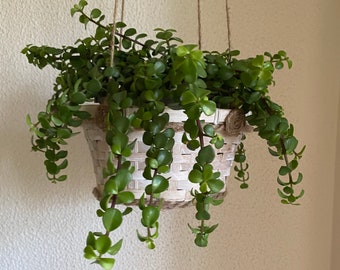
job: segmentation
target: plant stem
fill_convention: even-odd
[[[147,46],[143,43],[136,40],[116,31],[111,31],[116,33],[114,34],[120,37],[124,38],[134,43],[143,47]],[[96,25],[102,28],[110,30],[108,28],[108,27],[96,21],[87,15],[82,11],[80,9],[81,14],[84,16],[90,21]],[[152,49],[151,47],[150,50],[154,51],[153,47]],[[114,26],[113,26],[114,28],[116,27]]]
[[[198,133],[199,137],[200,144],[201,150],[204,146],[204,135],[202,125],[200,120],[198,119],[197,118],[196,123],[197,124],[199,131],[199,135]]]
[[[200,232],[203,236],[204,232],[204,228],[205,222],[204,220],[201,220],[200,231]]]
[[[109,207],[113,209],[114,207],[115,209],[117,198],[117,194],[114,194],[112,197],[111,202],[111,206]],[[117,170],[119,170],[121,168],[122,164],[122,157],[123,156],[119,155],[117,157]]]
[[[284,140],[282,136],[280,138],[280,142],[282,150],[282,155],[283,155],[286,166],[288,167],[289,163],[288,157],[286,151],[285,145],[284,144]],[[289,179],[289,183],[292,188],[293,182],[293,178],[291,172],[288,173]]]

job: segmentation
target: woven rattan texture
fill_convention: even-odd
[[[182,135],[182,122],[170,123],[177,131],[174,138],[176,142],[173,149],[173,161],[170,172],[163,176],[170,177],[168,190],[162,193],[163,204],[163,208],[183,207],[191,203],[192,198],[190,191],[194,188],[198,188],[198,185],[191,183],[188,179],[188,174],[195,162],[197,152],[189,150],[185,145],[181,143]],[[83,128],[90,150],[93,162],[97,185],[93,192],[96,197],[100,200],[105,181],[102,175],[103,169],[106,165],[110,150],[105,139],[105,133],[98,125],[96,120],[92,119],[83,122]],[[132,154],[129,159],[135,168],[133,175],[133,179],[128,186],[128,190],[134,193],[137,202],[144,192],[144,187],[151,183],[149,180],[145,180],[142,174],[145,164],[145,154],[148,149],[142,141],[143,130],[133,130],[129,136],[131,141],[137,140]],[[214,170],[221,172],[221,179],[226,182],[229,175],[231,166],[233,161],[236,148],[240,141],[240,136],[234,136],[232,137],[225,137],[225,144],[221,149],[217,149],[215,158],[213,162]],[[227,189],[223,189],[216,197],[224,197]],[[209,138],[205,138],[205,144],[209,144]]]

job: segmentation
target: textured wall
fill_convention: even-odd
[[[229,181],[229,194],[224,205],[214,210],[214,222],[220,223],[217,233],[211,236],[210,247],[202,250],[194,247],[186,223],[192,221],[193,209],[166,211],[161,218],[162,226],[157,249],[153,251],[146,250],[135,237],[135,229],[139,221],[138,215],[129,216],[120,232],[125,239],[124,247],[118,258],[116,270],[127,270],[162,269],[167,270],[188,269],[269,270],[273,269],[320,270],[330,269],[333,205],[333,191],[335,179],[336,139],[339,91],[339,51],[336,55],[339,30],[338,15],[340,11],[338,1],[312,0],[288,1],[266,0],[253,1],[241,0],[229,0],[231,6],[233,47],[241,50],[244,56],[270,51],[285,49],[294,61],[294,69],[281,72],[276,78],[277,86],[273,89],[275,100],[287,107],[286,116],[295,123],[297,137],[309,146],[301,165],[305,178],[303,185],[306,191],[306,196],[299,207],[281,206],[276,194],[275,174],[278,164],[267,155],[265,143],[251,135],[247,145],[253,180],[249,191],[240,191],[236,182]],[[69,145],[70,155],[69,182],[53,185],[45,179],[41,157],[30,152],[30,137],[24,122],[26,113],[34,114],[42,109],[51,92],[55,72],[49,69],[40,71],[28,64],[20,51],[27,43],[56,45],[71,44],[78,36],[85,36],[84,31],[75,18],[69,17],[69,8],[74,4],[74,0],[56,1],[42,1],[0,0],[0,23],[0,127],[0,270],[35,270],[41,269],[62,270],[98,269],[81,258],[87,230],[97,230],[100,224],[95,215],[97,203],[91,194],[94,178],[89,155],[82,136],[75,137]],[[126,0],[126,22],[145,32],[158,26],[176,28],[188,43],[197,41],[196,14],[190,10],[195,8],[195,0],[156,0],[140,1]],[[203,46],[208,49],[225,49],[226,37],[223,0],[202,0],[203,14]],[[110,13],[111,1],[88,0],[94,6],[99,5]],[[338,239],[334,239],[334,247],[338,247]]]
[[[339,197],[338,192],[340,189],[340,183],[339,181],[335,181],[334,190],[334,207],[333,211],[334,215],[333,224],[333,231],[332,236],[333,240],[332,245],[332,257],[331,266],[332,266],[331,270],[336,270],[340,268],[340,259],[339,255],[340,251],[340,195]],[[340,116],[338,120],[337,146],[337,153],[340,153]],[[339,167],[340,163],[340,154],[337,154],[337,157],[335,162],[336,166],[336,179],[338,178],[337,175],[338,175],[340,171]],[[339,110],[338,115],[340,115],[340,106],[339,107]],[[339,84],[339,91],[340,89],[340,82]],[[339,98],[339,106],[340,105],[340,100]]]

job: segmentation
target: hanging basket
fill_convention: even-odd
[[[163,208],[183,207],[191,203],[192,197],[190,193],[193,188],[198,190],[198,184],[191,183],[188,179],[188,174],[196,161],[197,151],[190,150],[181,142],[183,133],[183,122],[187,117],[182,111],[167,109],[170,116],[170,121],[169,126],[175,129],[175,144],[173,148],[173,162],[171,165],[170,172],[163,176],[170,178],[168,190],[162,193],[163,204]],[[220,178],[226,183],[234,157],[237,146],[240,142],[241,138],[241,134],[245,127],[244,116],[241,121],[230,114],[230,110],[218,110],[213,116],[206,117],[202,119],[207,123],[211,123],[227,129],[230,136],[224,136],[225,145],[220,149],[216,149],[215,158],[213,162],[214,169],[221,174]],[[83,128],[90,150],[93,162],[97,185],[94,189],[93,193],[97,199],[101,199],[106,179],[103,178],[103,170],[107,165],[107,161],[110,151],[109,147],[106,143],[106,134],[98,120],[94,117],[90,119],[83,121]],[[138,204],[138,199],[143,195],[144,189],[151,182],[143,177],[143,172],[145,165],[146,152],[148,148],[142,141],[143,129],[135,129],[128,135],[131,141],[137,140],[132,154],[128,159],[135,168],[131,181],[128,186],[128,190],[134,193],[136,199],[134,204]],[[99,105],[87,105],[83,108],[95,116]],[[226,196],[226,187],[215,197],[220,198]],[[205,138],[205,144],[209,144],[209,138]],[[223,124],[228,121],[227,125]]]

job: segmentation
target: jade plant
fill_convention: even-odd
[[[188,225],[195,236],[195,245],[202,247],[208,246],[208,235],[215,230],[218,224],[210,225],[210,206],[219,205],[223,200],[215,197],[224,187],[225,183],[221,180],[219,172],[214,170],[212,163],[215,157],[215,150],[223,146],[224,138],[218,127],[202,121],[202,115],[213,115],[217,108],[237,110],[242,112],[253,131],[266,141],[270,155],[282,160],[276,180],[279,186],[277,190],[282,203],[296,205],[305,192],[295,190],[304,177],[297,170],[304,149],[297,151],[298,140],[294,135],[294,126],[285,118],[283,108],[269,97],[269,87],[274,85],[273,72],[286,66],[291,69],[292,62],[283,50],[273,54],[268,52],[245,59],[239,59],[240,51],[228,49],[224,52],[202,51],[195,45],[184,45],[173,29],[156,29],[155,38],[151,39],[122,22],[103,24],[105,16],[96,8],[86,12],[87,1],[81,0],[71,8],[71,16],[79,15],[79,21],[86,26],[90,23],[96,27],[93,35],[76,41],[74,45],[58,47],[28,45],[22,50],[29,62],[41,69],[48,65],[59,71],[55,81],[53,94],[44,111],[38,113],[36,122],[27,116],[26,121],[32,133],[32,150],[44,153],[47,178],[54,184],[68,179],[63,171],[68,165],[66,145],[69,138],[76,134],[75,129],[92,116],[81,108],[83,104],[91,102],[101,104],[107,108],[105,119],[106,142],[112,151],[103,175],[107,180],[97,213],[103,224],[103,232],[89,232],[83,255],[106,269],[111,269],[115,262],[114,256],[122,246],[122,240],[113,240],[112,234],[122,224],[123,220],[133,209],[129,204],[138,199],[141,212],[141,222],[146,232],[137,232],[138,238],[153,250],[159,231],[159,218],[162,206],[161,193],[166,191],[171,180],[163,176],[172,168],[172,149],[175,143],[183,143],[191,150],[197,150],[196,162],[188,173],[188,181],[199,184],[199,188],[191,192],[196,211],[197,226]],[[144,177],[148,184],[142,197],[138,198],[126,188],[131,180],[134,168],[128,160],[135,145],[129,139],[130,129],[140,128],[144,130],[143,141],[148,148],[145,158]],[[235,176],[243,190],[249,186],[249,176],[244,144],[240,142],[235,155]],[[184,134],[181,142],[174,142],[175,130],[168,126],[169,116],[164,107],[183,110],[188,118],[183,124]],[[136,107],[133,113],[125,115],[125,108]],[[204,143],[203,137],[210,137],[210,143]]]

